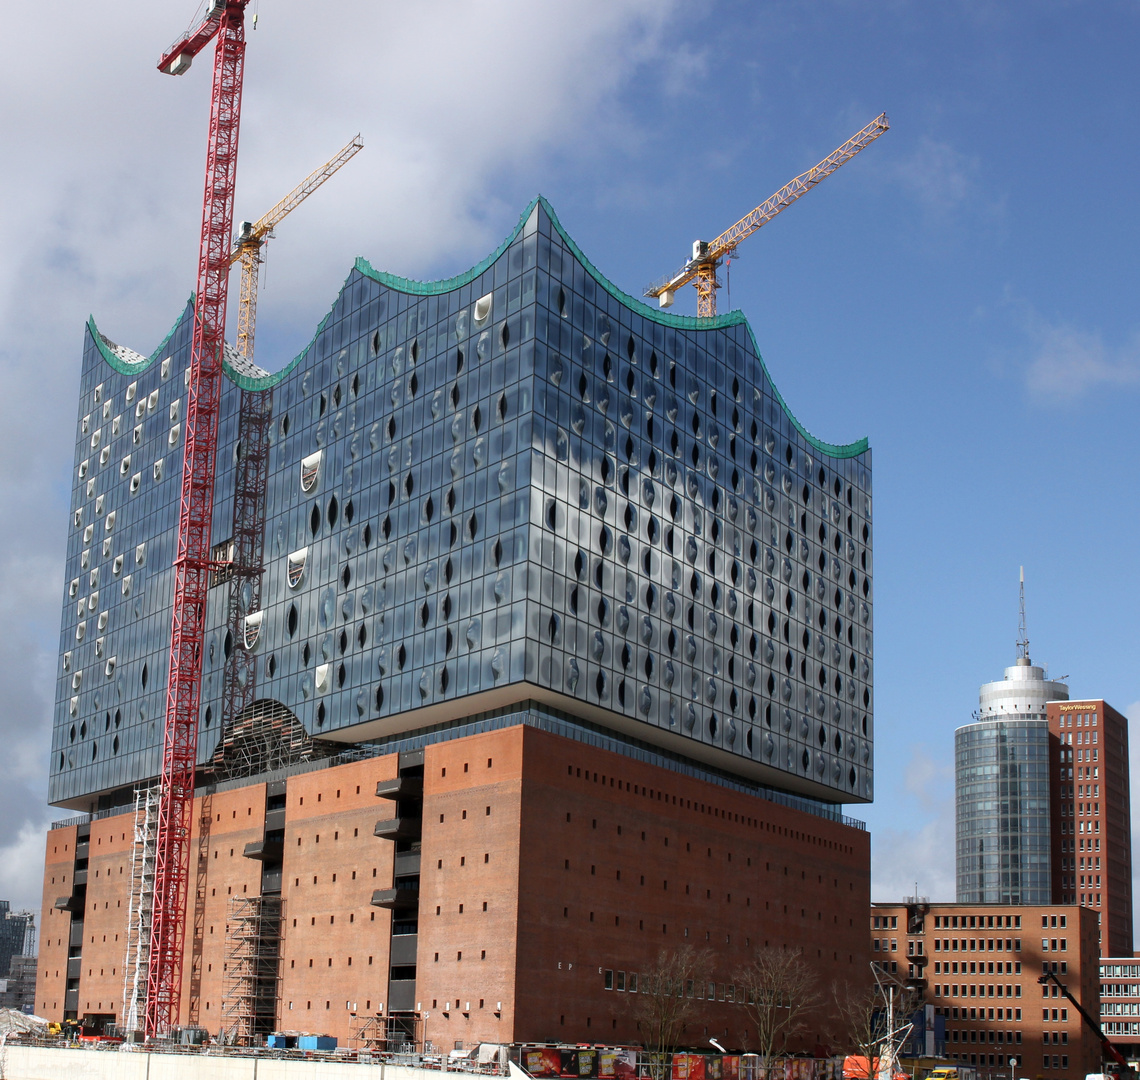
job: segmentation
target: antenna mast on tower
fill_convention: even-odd
[[[1029,641],[1027,635],[1025,604],[1024,575],[1024,569],[1023,565],[1020,569],[1019,607],[1019,635],[1017,641],[1018,659],[1029,663]]]

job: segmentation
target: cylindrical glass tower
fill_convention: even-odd
[[[1004,680],[981,686],[979,720],[955,731],[957,900],[961,903],[1047,904],[1051,902],[1050,850],[1049,740],[1045,702],[1069,699],[1066,684],[1046,679],[1044,669],[1033,665],[1025,655],[1006,671]]]

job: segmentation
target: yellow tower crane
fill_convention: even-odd
[[[698,317],[716,316],[717,268],[725,257],[732,257],[740,243],[889,129],[888,116],[882,114],[815,166],[792,180],[751,212],[712,241],[695,241],[691,258],[675,273],[649,286],[644,293],[648,297],[657,298],[662,309],[672,306],[677,290],[690,282],[695,282],[698,298]]]
[[[262,248],[274,235],[274,228],[294,209],[336,172],[364,146],[359,133],[330,160],[316,170],[255,223],[241,221],[231,258],[231,264],[241,261],[241,276],[236,350],[248,360],[253,360],[259,266],[262,261]]]

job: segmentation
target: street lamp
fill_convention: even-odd
[[[710,1037],[708,1041],[713,1046],[723,1054],[727,1054],[727,1052],[723,1046],[714,1038]]]

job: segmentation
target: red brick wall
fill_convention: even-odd
[[[196,798],[194,806],[181,1006],[181,1022],[199,1024],[216,1033],[223,1025],[222,1001],[225,955],[226,926],[230,898],[235,895],[257,896],[260,892],[261,862],[244,858],[245,844],[262,839],[264,831],[265,784],[254,784],[246,787]],[[191,974],[195,948],[201,950],[201,984],[192,1010],[191,999],[194,988]],[[205,851],[208,868],[200,901],[195,897],[199,887],[198,860],[200,849]],[[207,810],[209,814],[208,842],[203,850],[198,843],[204,827],[203,818]],[[200,943],[195,942],[195,902],[201,903]]]
[[[637,1040],[629,995],[603,990],[603,970],[645,971],[660,952],[688,943],[711,951],[716,982],[732,983],[735,970],[754,947],[801,948],[825,987],[836,978],[862,984],[867,978],[868,945],[860,929],[869,899],[869,834],[648,764],[530,729],[526,731],[518,980],[515,1040]],[[749,1045],[748,1022],[742,1007],[719,1003],[705,1006],[690,1026],[695,1045],[715,1036],[731,1048]],[[823,1012],[817,1018],[821,1040],[830,1020]]]
[[[1105,956],[1131,955],[1133,946],[1132,915],[1132,872],[1127,719],[1101,699],[1048,703],[1047,714],[1050,730],[1051,832],[1052,897],[1055,903],[1083,903],[1101,915],[1101,952]],[[1074,717],[1096,714],[1097,726],[1073,727]]]
[[[993,905],[931,904],[923,919],[923,934],[908,935],[906,906],[877,904],[872,909],[871,938],[897,940],[898,952],[871,951],[874,961],[898,961],[898,977],[905,980],[908,972],[908,941],[923,942],[925,981],[918,984],[924,991],[925,1001],[944,1012],[948,1034],[946,1053],[950,1055],[986,1055],[987,1066],[978,1065],[983,1080],[997,1080],[1009,1056],[1019,1057],[1018,1076],[1076,1080],[1100,1070],[1100,1045],[1065,998],[1053,995],[1054,986],[1040,987],[1037,982],[1046,961],[1058,964],[1058,977],[1094,1017],[1099,1013],[1099,956],[1097,916],[1092,909],[1071,905],[1040,907]],[[1021,918],[1020,928],[958,927],[936,928],[935,918],[953,918]],[[939,971],[943,964],[995,964],[999,961],[1015,964],[1014,974]],[[896,916],[898,929],[875,929],[874,917]],[[1068,1057],[1068,1068],[1045,1067],[1044,1054]],[[1013,997],[988,996],[987,991],[998,983],[1014,991]],[[1015,1011],[1013,1020],[989,1016],[998,1009]],[[1053,1033],[1066,1036],[1067,1043],[1051,1043]],[[961,990],[963,985],[982,991],[972,996]],[[968,1013],[971,1008],[986,1014],[970,1019]],[[988,1054],[995,1054],[995,1066],[988,1067]],[[960,948],[935,947],[956,941]],[[1004,1042],[996,1043],[996,1031],[1003,1032]],[[1049,942],[1048,950],[1042,950],[1043,938]],[[1013,950],[1003,948],[1012,938]],[[956,1042],[949,1033],[957,1031],[959,1038]],[[967,948],[972,939],[977,948]]]
[[[516,968],[519,964],[516,930],[519,913],[519,859],[524,730],[521,726],[427,747],[425,754],[425,781],[417,985],[417,997],[430,1015],[426,1021],[427,1037],[440,1047],[449,1050],[455,1042],[510,1041],[514,1023]],[[494,1015],[501,1001],[501,1016]]]
[[[57,899],[71,893],[77,828],[72,826],[48,831],[47,835],[43,895],[39,926],[36,1013],[46,1019],[59,1020],[63,1016],[70,920],[70,913],[54,908]]]
[[[119,1013],[121,1008],[127,920],[130,889],[130,861],[133,842],[133,819],[131,815],[118,815],[93,822],[90,827],[88,877],[79,1001],[79,1013]]]
[[[766,944],[804,950],[825,987],[834,979],[865,980],[868,955],[863,923],[869,904],[869,834],[701,780],[521,726],[429,746],[426,750],[416,997],[426,1016],[426,1037],[443,1049],[459,1042],[553,1039],[637,1041],[627,993],[603,990],[602,970],[645,971],[660,950],[689,942],[713,953],[718,983],[728,983],[749,949]],[[373,836],[375,821],[392,816],[394,803],[375,798],[375,784],[398,774],[394,755],[296,775],[288,779],[282,894],[285,906],[280,1027],[350,1037],[354,1015],[376,1011],[388,998],[390,915],[370,905],[372,892],[391,887],[394,845]],[[216,1031],[222,1027],[226,921],[232,895],[258,895],[262,863],[242,857],[245,844],[264,835],[265,786],[256,784],[209,797],[210,830],[201,916],[201,980],[192,978],[194,903],[202,798],[196,801],[182,1018]],[[124,958],[132,816],[128,813],[93,823],[80,1010],[119,1012]],[[713,1034],[737,1048],[748,1045],[747,1022],[740,1005],[707,1003],[692,1024],[694,1044]],[[68,919],[45,913],[41,969],[61,972],[43,980],[41,998],[62,1004]],[[70,874],[74,838],[74,829],[49,835],[48,880]],[[45,909],[70,887],[45,883]]]
[[[393,755],[291,777],[288,781],[282,894],[285,901],[281,1027],[332,1034],[345,1043],[349,1038],[354,1008],[361,1014],[377,1009],[387,996],[390,917],[387,911],[369,906],[374,889],[391,886],[394,845],[372,836],[376,821],[391,816],[394,803],[375,798],[376,782],[397,776],[397,758]]]

